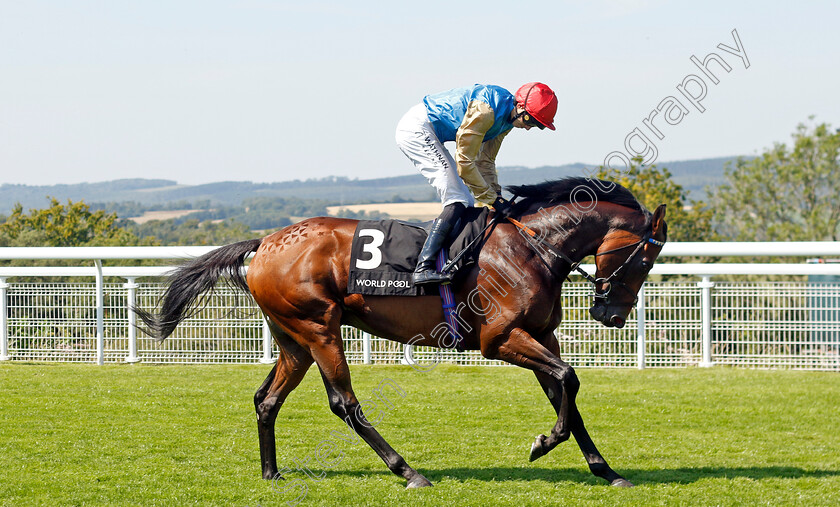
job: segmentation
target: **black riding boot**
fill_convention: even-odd
[[[415,285],[432,284],[436,284],[450,281],[452,276],[447,273],[441,273],[436,270],[436,260],[438,252],[440,251],[451,229],[451,224],[438,218],[434,222],[419,255],[417,266],[413,274],[412,279]]]
[[[438,253],[443,246],[453,226],[462,215],[466,208],[461,202],[451,204],[445,207],[439,218],[435,220],[420,253],[417,266],[412,277],[414,285],[435,284],[451,281],[452,276],[447,273],[439,273],[436,268],[436,258]]]

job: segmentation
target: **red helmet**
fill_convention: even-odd
[[[558,100],[555,94],[547,85],[537,82],[531,82],[520,87],[515,94],[515,99],[518,104],[524,106],[525,110],[539,122],[551,130],[555,130],[553,122],[558,106]]]

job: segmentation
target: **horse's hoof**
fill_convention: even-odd
[[[532,446],[529,457],[529,461],[532,462],[546,454],[543,446],[546,436],[542,434],[537,436]]]
[[[272,474],[271,473],[267,473],[263,474],[263,480],[274,480],[272,481],[281,480],[285,480],[285,478],[278,472],[276,472]]]
[[[634,487],[634,484],[623,478],[618,478],[611,482],[610,485],[616,487],[626,487],[624,488]]]
[[[414,477],[407,482],[406,489],[420,488],[425,487],[431,487],[432,483],[421,474],[417,473]]]

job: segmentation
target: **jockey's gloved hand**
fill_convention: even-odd
[[[498,196],[492,205],[495,212],[499,217],[504,218],[510,215],[512,210],[512,203],[506,199],[501,196]]]

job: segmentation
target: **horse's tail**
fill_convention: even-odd
[[[245,291],[249,291],[242,267],[248,254],[257,250],[263,239],[254,239],[223,246],[197,258],[189,261],[177,268],[169,275],[165,292],[161,299],[159,313],[148,312],[135,307],[134,311],[149,329],[144,332],[161,341],[169,336],[180,323],[194,313],[195,309],[188,311],[202,293],[213,289],[219,279],[225,275],[231,284]]]

